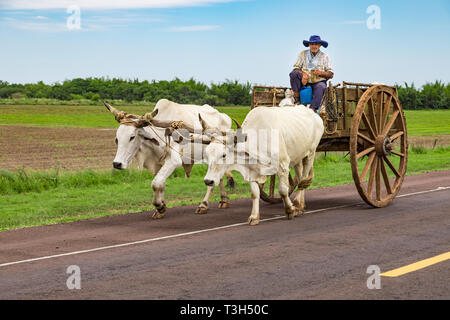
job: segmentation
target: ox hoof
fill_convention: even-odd
[[[160,207],[156,206],[156,210],[154,214],[152,215],[152,219],[162,219],[165,215],[167,208],[164,201]]]
[[[152,219],[156,219],[155,220],[164,218],[165,214],[165,212],[161,212],[157,211],[152,215]]]
[[[298,210],[295,206],[292,206],[292,207],[285,210],[286,216],[288,220],[291,220],[298,215],[297,209]]]
[[[197,214],[207,214],[208,210],[208,208],[206,207],[198,207],[195,212]]]
[[[255,226],[259,224],[260,223],[260,219],[255,219],[250,217],[248,220],[249,225],[251,226]]]
[[[296,207],[293,213],[293,216],[296,217],[297,217],[304,214],[304,210],[303,210],[300,208],[298,208]]]
[[[228,202],[221,201],[220,203],[219,201],[219,206],[217,206],[221,209],[228,209],[230,206]]]

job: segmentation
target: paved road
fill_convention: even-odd
[[[263,222],[258,227],[250,227],[244,224],[250,212],[251,200],[234,201],[228,210],[212,209],[208,215],[202,216],[195,215],[193,206],[171,209],[164,220],[152,221],[148,212],[49,226],[10,231],[0,233],[0,299],[450,299],[450,259],[396,278],[381,277],[381,289],[368,290],[367,285],[367,266],[376,265],[384,272],[450,251],[450,189],[435,190],[439,187],[450,187],[450,171],[406,177],[401,194],[390,207],[383,209],[372,209],[362,202],[353,185],[349,185],[307,192],[308,214],[290,221],[285,220],[281,205],[261,204]],[[81,273],[81,290],[68,290],[66,283],[68,277],[67,268],[72,265],[80,266]]]

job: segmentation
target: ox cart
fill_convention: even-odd
[[[408,153],[407,133],[405,117],[398,97],[397,88],[392,86],[344,82],[342,85],[333,86],[330,81],[322,103],[325,107],[325,112],[320,112],[324,123],[325,132],[317,149],[318,152],[337,151],[349,152],[353,178],[357,189],[363,200],[370,205],[376,207],[385,207],[389,205],[399,192],[406,173]],[[254,86],[253,91],[251,108],[262,107],[278,107],[281,100],[285,98],[286,87],[272,87]],[[265,184],[260,186],[261,199],[270,203],[277,203],[283,200],[275,193],[276,187],[276,177],[272,176]],[[290,176],[290,194],[296,190],[294,179]]]

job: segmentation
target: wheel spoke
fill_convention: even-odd
[[[376,155],[376,152],[372,152],[369,157],[369,158],[366,163],[363,169],[362,173],[360,177],[360,181],[362,182],[364,181],[369,169],[371,166]]]
[[[394,174],[399,178],[400,176],[400,174],[389,159],[385,156],[384,155],[384,160],[388,165]]]
[[[391,153],[396,155],[402,157],[402,158],[406,156],[404,155],[406,154],[392,150]]]
[[[393,125],[400,113],[401,112],[397,110],[392,116],[386,126],[383,130],[382,135],[385,136],[388,134],[391,129]]]
[[[376,139],[377,135],[376,136],[375,132],[372,127],[369,120],[366,115],[364,111],[362,114],[362,119],[366,127],[367,129],[368,127],[369,132],[373,139]]]
[[[400,131],[396,133],[390,137],[391,142],[395,140],[401,136],[405,134],[404,133],[403,131]]]
[[[371,97],[368,102],[368,108],[370,119],[373,125],[373,127],[375,130],[375,134],[378,134],[379,130],[378,131],[378,126],[376,118],[375,107],[373,102],[372,97]]]
[[[360,132],[358,132],[358,136],[368,142],[372,144],[373,146],[375,143],[376,142],[365,135]]]
[[[380,167],[381,167],[380,162],[382,161],[378,156],[376,159],[377,164],[376,169],[376,177],[375,175],[376,181],[376,197],[379,202],[381,199],[381,181],[380,181],[381,176]]]
[[[360,153],[356,155],[356,160],[357,160],[370,153],[373,151],[375,151],[375,147],[372,147],[368,148]]]
[[[378,124],[378,132],[382,132],[383,125],[382,123],[383,105],[382,106],[383,100],[383,95],[384,95],[383,91],[381,91],[378,93],[377,100],[377,107],[376,120]]]
[[[392,190],[390,184],[389,179],[386,168],[382,159],[380,159],[381,173],[382,171],[383,178],[386,188],[386,190],[388,194],[392,194]]]
[[[389,113],[392,100],[392,95],[389,95],[385,104],[384,103],[384,108],[382,118],[382,125],[380,129],[382,132],[384,129],[387,121],[387,117]]]
[[[378,161],[376,160],[375,162],[374,160],[371,166],[369,179],[368,184],[368,190],[367,194],[369,198],[372,198],[373,185],[375,176],[376,174],[376,170],[378,165]]]

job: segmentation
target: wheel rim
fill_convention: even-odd
[[[263,201],[274,204],[283,202],[282,201],[282,199],[279,194],[276,193],[277,188],[276,187],[277,185],[276,180],[276,176],[274,175],[269,178],[265,183],[261,185],[262,184],[259,185],[260,191],[260,197]],[[290,186],[289,191],[289,196],[293,193],[296,187],[296,186],[293,179],[292,178],[291,174],[289,174],[289,182]]]
[[[406,121],[396,92],[393,88],[380,85],[369,88],[360,99],[353,117],[350,138],[350,152],[353,178],[358,191],[364,201],[375,207],[384,207],[390,204],[400,190],[406,171],[408,153]]]

